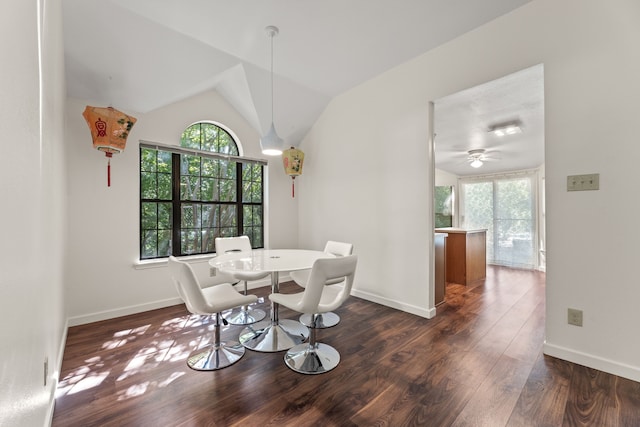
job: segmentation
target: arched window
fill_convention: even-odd
[[[239,148],[231,132],[212,122],[200,122],[190,126],[181,134],[181,148],[140,142],[141,227],[140,259],[160,258],[172,255],[191,255],[215,252],[214,241],[216,237],[248,235],[254,247],[263,247],[263,162],[239,157]]]
[[[190,126],[181,134],[181,147],[192,148],[197,150],[206,151],[239,156],[239,152],[237,144],[229,132],[216,124],[209,122],[200,122]]]

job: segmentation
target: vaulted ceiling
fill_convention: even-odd
[[[264,28],[269,25],[279,26],[280,33],[274,40],[274,120],[278,132],[288,145],[298,145],[327,105],[333,98],[389,69],[517,8],[531,0],[327,0],[320,2],[305,0],[63,0],[65,64],[68,95],[100,105],[111,105],[126,112],[147,112],[204,91],[215,88],[262,135],[271,123],[270,58],[270,40]]]

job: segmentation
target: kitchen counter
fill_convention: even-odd
[[[436,228],[435,233],[447,233],[446,246],[446,282],[467,285],[472,282],[486,278],[486,229],[465,229],[452,227]]]

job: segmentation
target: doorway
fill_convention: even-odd
[[[544,214],[544,66],[540,64],[434,101],[433,111],[434,149],[434,195],[442,193],[442,187],[450,187],[452,191],[452,226],[459,228],[484,228],[488,229],[487,262],[496,265],[544,270],[545,225]],[[438,207],[434,203],[434,215]]]

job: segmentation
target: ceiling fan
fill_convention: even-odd
[[[482,166],[484,162],[489,161],[499,160],[499,158],[488,155],[487,150],[483,149],[474,149],[467,151],[468,155],[467,160],[469,162],[470,166],[474,168],[478,168]]]

